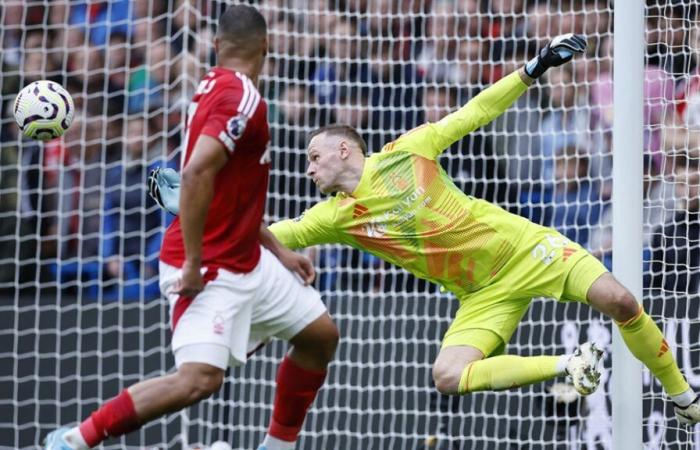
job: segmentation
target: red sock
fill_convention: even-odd
[[[326,376],[326,371],[315,371],[302,368],[289,358],[285,356],[279,368],[276,381],[277,385],[272,417],[269,428],[268,434],[278,439],[290,442],[296,441],[298,435],[302,427],[308,408],[314,400],[318,391],[323,384]]]
[[[133,401],[127,389],[125,389],[115,398],[107,402],[82,423],[79,428],[81,434],[88,446],[94,447],[109,436],[116,437],[130,432],[140,428],[141,424],[136,413]]]

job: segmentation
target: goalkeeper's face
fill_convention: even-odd
[[[348,163],[349,148],[346,141],[336,136],[330,136],[324,132],[311,139],[307,150],[308,162],[307,174],[314,182],[322,193],[332,193],[341,190],[342,177]]]

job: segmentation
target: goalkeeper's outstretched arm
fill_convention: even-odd
[[[491,122],[505,111],[523,94],[536,78],[542,75],[548,68],[561,65],[571,60],[576,53],[583,53],[586,47],[585,37],[569,33],[556,37],[538,52],[537,56],[530,61],[522,68],[501,79],[475,97],[457,111],[452,113],[435,123],[428,123],[410,131],[385,147],[387,151],[396,150],[411,151],[433,159],[454,143],[476,129]]]

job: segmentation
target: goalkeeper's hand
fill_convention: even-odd
[[[148,193],[156,202],[160,207],[177,216],[179,212],[180,180],[180,176],[175,170],[168,168],[156,168],[149,173],[148,180]]]
[[[543,48],[539,51],[537,56],[531,60],[526,64],[524,69],[526,74],[532,78],[537,78],[545,72],[548,68],[559,66],[571,60],[576,53],[583,53],[587,45],[586,38],[582,35],[570,33],[557,36]]]

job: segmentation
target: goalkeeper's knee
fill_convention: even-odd
[[[475,358],[467,360],[442,358],[438,357],[433,366],[432,370],[433,378],[436,388],[440,393],[450,395],[458,395],[460,383],[465,369],[473,362],[482,358]]]

